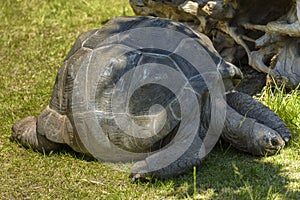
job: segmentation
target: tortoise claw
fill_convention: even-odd
[[[287,136],[284,136],[283,139],[286,143],[289,142],[290,138],[291,140],[291,135]]]
[[[148,174],[142,173],[131,173],[129,176],[133,182],[138,182],[138,181],[142,182],[146,182],[151,180],[151,178]]]

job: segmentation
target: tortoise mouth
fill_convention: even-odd
[[[273,155],[280,151],[280,150],[284,148],[285,144],[285,142],[281,137],[279,134],[274,134],[277,132],[273,131],[275,132],[271,133],[270,132],[263,137],[263,144],[261,144],[261,153],[265,155]]]
[[[280,151],[280,150],[284,148],[284,144],[282,147],[272,147],[266,148],[264,149],[264,153],[262,153],[268,156],[274,155],[275,154]]]

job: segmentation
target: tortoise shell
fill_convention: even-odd
[[[90,31],[79,36],[58,73],[49,108],[44,111],[39,118],[38,132],[54,142],[68,143],[74,150],[81,152],[90,152],[94,157],[104,160],[134,160],[145,157],[149,152],[154,152],[167,144],[174,135],[174,130],[180,130],[188,123],[181,120],[196,109],[200,114],[203,101],[200,97],[218,84],[219,88],[224,88],[222,79],[230,78],[234,73],[228,64],[218,54],[207,37],[196,33],[182,24],[165,19],[150,17],[116,17],[111,20],[102,28]],[[99,146],[107,143],[111,143],[122,150],[113,153],[123,158],[106,156],[108,149],[99,150]],[[199,132],[200,119],[194,124],[195,134]],[[232,81],[224,82],[229,89],[232,85]],[[131,152],[127,158],[123,151]],[[94,141],[103,141],[100,145]],[[48,115],[52,116],[50,121]],[[52,124],[57,124],[55,128]]]

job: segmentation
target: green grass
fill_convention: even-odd
[[[163,181],[153,180],[147,183],[132,183],[128,176],[128,172],[117,170],[125,166],[103,163],[83,157],[83,155],[70,152],[53,153],[49,155],[44,155],[21,147],[17,144],[9,141],[12,124],[23,117],[31,115],[38,115],[48,104],[57,71],[74,42],[76,37],[82,32],[99,27],[111,17],[121,15],[133,15],[127,0],[112,1],[104,0],[73,0],[69,1],[63,0],[40,1],[36,0],[2,0],[0,4],[0,89],[0,183],[0,199],[183,199],[300,199],[300,162],[299,158],[300,130],[300,95],[299,91],[294,91],[288,94],[279,91],[272,93],[267,88],[260,97],[284,119],[293,132],[293,139],[288,147],[275,156],[262,158],[251,156],[240,152],[223,143],[219,143],[207,158],[203,165],[197,168],[197,172],[191,171],[180,177]]]
[[[280,116],[287,124],[290,130],[295,132],[298,130],[299,132],[300,122],[300,92],[299,87],[300,85],[294,90],[287,93],[285,88],[284,85],[279,86],[275,85],[276,86],[272,88],[271,86],[265,87],[261,93],[258,99],[262,101],[266,105]]]

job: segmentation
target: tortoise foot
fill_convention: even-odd
[[[146,182],[150,180],[151,179],[144,174],[136,173],[138,174],[131,173],[129,177],[131,178],[133,182],[138,182],[138,181],[142,182]]]
[[[42,152],[49,152],[53,150],[57,150],[61,149],[63,145],[61,144],[55,143],[47,139],[45,136],[37,134],[36,128],[37,126],[37,118],[32,116],[23,119],[14,124],[12,128],[12,132],[11,139],[18,142],[23,146],[29,148]]]
[[[149,178],[151,177],[151,173],[149,173],[149,168],[148,170],[147,163],[144,160],[136,162],[132,168],[131,172],[129,177],[133,179],[132,180],[133,182],[140,181],[144,182],[145,181]]]
[[[36,133],[36,124],[37,120],[36,117],[31,116],[23,119],[14,124],[12,128],[12,132],[11,139],[16,141],[20,143],[22,145],[26,147],[30,147],[34,149],[38,145],[38,141]]]

